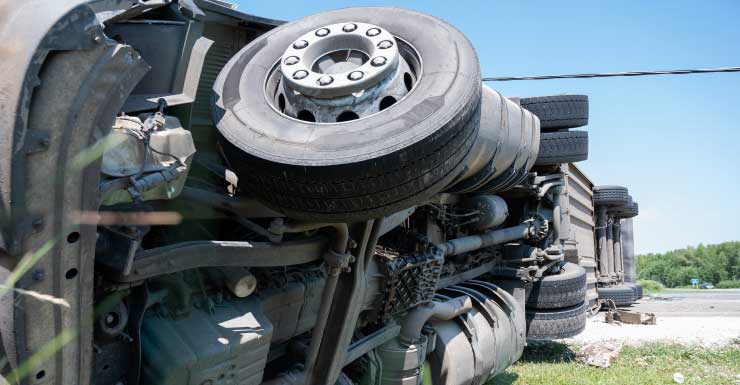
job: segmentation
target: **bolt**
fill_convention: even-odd
[[[378,67],[381,66],[385,65],[387,62],[387,58],[386,58],[382,56],[380,56],[373,58],[371,61],[372,66]]]
[[[334,80],[333,77],[329,76],[323,76],[318,79],[318,84],[322,86],[326,86],[330,85],[333,81]]]
[[[347,23],[349,24],[345,24],[342,29],[345,32],[352,32],[356,30],[357,29],[357,25],[353,23]]]
[[[363,78],[364,74],[362,71],[353,71],[348,75],[348,79],[355,81],[359,80]]]
[[[392,47],[394,43],[389,40],[385,40],[378,43],[377,47],[381,49],[387,49]]]
[[[372,37],[379,35],[381,33],[380,29],[376,28],[372,28],[368,30],[367,29],[366,35]]]
[[[308,41],[304,40],[299,40],[295,42],[294,41],[293,48],[296,49],[302,49],[306,48],[309,44]]]
[[[290,56],[284,60],[284,63],[287,65],[292,65],[296,64],[301,60],[296,56]]]
[[[42,218],[35,218],[32,222],[31,227],[32,225],[33,230],[39,232],[42,228],[43,230],[44,222]]]
[[[43,269],[36,269],[33,274],[33,279],[36,281],[42,281],[45,277],[45,273]]]
[[[296,71],[293,75],[293,79],[298,80],[304,79],[305,78],[309,75],[308,71],[302,70],[298,70],[300,71]]]
[[[319,28],[315,33],[316,36],[320,37],[324,37],[330,34],[330,30],[326,28]]]
[[[98,35],[94,35],[92,39],[94,43],[100,43],[102,41],[102,37]]]

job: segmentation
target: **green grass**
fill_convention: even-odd
[[[677,345],[653,344],[636,347],[625,346],[616,362],[608,368],[599,368],[576,362],[575,357],[578,348],[552,342],[528,346],[522,359],[503,373],[489,381],[486,385],[579,385],[612,384],[647,385],[674,384],[673,375],[676,371],[682,373],[685,379],[684,384],[714,384],[723,385],[740,384],[740,340],[738,343],[729,347],[714,350],[697,347],[689,347]]]
[[[664,290],[665,288],[663,284],[659,282],[651,280],[639,280],[637,283],[643,287],[644,294],[647,294],[660,292]]]

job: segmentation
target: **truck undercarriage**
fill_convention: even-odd
[[[588,124],[588,99],[577,95],[511,99],[482,84],[475,50],[461,32],[438,18],[399,8],[346,8],[286,23],[239,13],[230,3],[214,0],[63,0],[52,2],[29,0],[0,11],[2,65],[0,126],[0,282],[0,334],[3,352],[0,371],[10,384],[419,384],[481,384],[519,359],[527,340],[572,337],[584,329],[588,310],[599,307],[594,285],[621,271],[596,253],[620,252],[618,223],[633,213],[625,197],[606,202],[572,163],[587,159],[588,133],[569,130]]]

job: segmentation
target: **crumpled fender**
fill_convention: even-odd
[[[0,230],[4,250],[15,256],[17,231],[11,227],[11,167],[16,157],[22,155],[25,143],[29,107],[32,91],[39,84],[38,74],[49,51],[58,50],[87,49],[95,45],[94,36],[102,36],[102,27],[85,0],[26,0],[22,1],[0,1]]]
[[[85,49],[93,46],[93,34],[103,32],[86,0],[26,0],[21,2],[7,1],[0,5],[0,75],[0,126],[4,135],[8,133],[8,129],[24,123],[27,118],[27,111],[22,104],[30,97],[29,92],[38,82],[37,74],[49,50]],[[88,41],[79,38],[80,33],[90,35]],[[2,172],[0,178],[8,175]],[[8,144],[3,140],[3,145]]]
[[[0,252],[8,254],[3,258],[3,264],[12,264],[12,259],[7,256],[19,256],[21,242],[31,223],[23,208],[13,198],[12,179],[23,178],[17,171],[24,166],[27,147],[35,140],[27,135],[30,104],[34,88],[39,85],[39,72],[49,52],[53,50],[68,50],[92,48],[96,42],[95,36],[102,38],[102,27],[85,0],[24,0],[24,1],[0,1]],[[14,301],[12,292],[7,294],[0,301],[0,337],[12,368],[17,365],[15,337]],[[14,266],[0,266],[5,273]]]

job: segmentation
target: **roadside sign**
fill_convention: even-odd
[[[695,287],[699,284],[700,280],[701,279],[695,278],[691,278],[693,279],[690,279],[691,284],[694,288]]]

